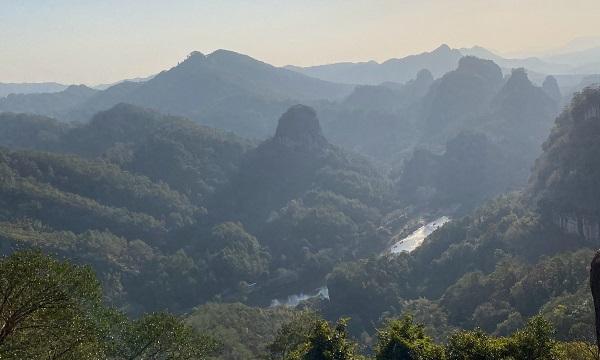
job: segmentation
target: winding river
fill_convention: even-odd
[[[422,226],[406,237],[398,241],[393,244],[389,251],[390,253],[395,254],[403,252],[411,252],[421,245],[427,236],[428,236],[441,226],[450,221],[450,218],[446,216],[443,216]]]
[[[407,236],[395,242],[386,253],[398,254],[404,252],[411,252],[420,246],[426,238],[437,229],[449,221],[450,221],[450,218],[446,216],[442,216],[422,226]],[[316,289],[314,293],[301,293],[288,296],[287,299],[273,299],[271,302],[271,307],[279,306],[296,307],[303,301],[314,298],[329,299],[329,292],[327,286],[325,285],[317,289]]]
[[[316,293],[309,294],[301,293],[288,296],[287,299],[273,299],[271,303],[271,307],[280,306],[295,307],[299,305],[303,301],[315,298],[325,299],[329,299],[329,292],[326,285],[316,289]]]

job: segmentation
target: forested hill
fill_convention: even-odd
[[[250,221],[265,221],[269,212],[280,208],[292,199],[301,197],[310,190],[334,192],[349,199],[356,199],[368,205],[382,209],[384,195],[389,189],[382,175],[364,158],[349,153],[330,144],[323,135],[316,113],[312,108],[301,105],[292,107],[281,116],[274,136],[260,144],[257,148],[247,153],[238,172],[232,177],[231,184],[227,191],[232,197],[231,207],[226,210],[227,215],[238,211],[257,220]]]
[[[587,89],[575,97],[574,101],[558,118],[533,171],[530,188],[522,193],[507,194],[485,204],[468,216],[452,221],[433,233],[414,253],[366,259],[337,266],[328,278],[330,300],[325,311],[332,318],[351,316],[353,320],[350,328],[358,333],[367,330],[371,321],[384,317],[410,312],[420,321],[425,323],[431,334],[443,338],[457,328],[479,328],[497,335],[506,334],[523,325],[526,318],[539,313],[555,325],[559,338],[589,341],[594,335],[594,321],[587,266],[598,245],[598,223],[596,211],[597,175],[595,171],[600,152],[597,145],[600,101],[599,89]],[[430,179],[437,179],[435,172]]]
[[[340,99],[351,92],[352,87],[316,79],[285,69],[270,65],[245,55],[225,50],[218,50],[208,55],[197,52],[191,53],[185,60],[147,80],[139,82],[125,81],[100,91],[82,87],[71,87],[59,93],[13,95],[0,100],[0,111],[26,112],[55,117],[65,121],[71,120],[86,121],[97,112],[107,110],[123,102],[154,109],[160,112],[184,116],[207,125],[233,131],[244,136],[264,138],[271,132],[278,115],[295,102]]]
[[[558,117],[555,125],[548,139],[544,144],[544,153],[537,161],[531,178],[529,191],[533,202],[548,216],[552,217],[557,224],[566,231],[582,235],[597,245],[600,240],[599,222],[600,216],[600,197],[599,188],[600,182],[599,161],[600,148],[598,144],[598,136],[600,136],[600,88],[588,88],[575,96],[570,106]]]
[[[23,112],[56,117],[63,117],[68,114],[71,114],[74,109],[94,96],[98,91],[83,85],[72,85],[61,91],[55,92],[41,93],[23,94],[19,93],[15,94],[10,94],[4,98],[0,98],[0,111],[9,112]]]
[[[490,61],[465,56],[460,62],[459,68],[433,83],[423,99],[419,136],[423,136],[422,141],[400,167],[396,181],[399,198],[407,204],[424,206],[428,208],[455,208],[464,215],[480,205],[486,200],[507,192],[522,189],[526,186],[534,162],[541,152],[541,145],[549,133],[558,110],[558,104],[539,87],[533,85],[523,69],[515,69],[507,79],[502,79],[500,68]]]
[[[204,260],[223,250],[226,244],[214,245],[209,255],[205,252],[211,228],[217,225],[207,223],[207,197],[225,184],[251,143],[226,133],[197,125],[190,121],[122,104],[98,114],[87,124],[66,126],[50,119],[33,116],[6,114],[0,115],[0,126],[4,135],[1,145],[12,149],[30,147],[30,151],[2,151],[2,226],[3,252],[15,248],[34,246],[91,264],[102,277],[109,300],[136,313],[144,310],[167,308],[180,311],[195,305],[228,287],[223,281],[211,289],[211,277],[221,279],[217,269]],[[260,265],[264,254],[255,239],[241,230],[241,225],[231,224],[233,233],[242,231],[240,241],[250,241],[248,251],[255,251]],[[204,283],[202,291],[190,282]],[[210,265],[213,273],[207,274],[202,269]],[[227,233],[223,224],[221,234]]]
[[[0,138],[0,145],[12,148],[24,148],[73,154],[91,159],[98,158],[116,164],[125,170],[149,177],[154,181],[161,181],[198,202],[217,187],[226,182],[230,173],[237,167],[243,153],[251,146],[250,142],[228,133],[201,126],[183,118],[165,116],[156,112],[125,104],[119,104],[111,109],[95,115],[90,122],[80,125],[64,125],[50,119],[32,116],[5,114],[0,114],[0,125],[7,136]]]
[[[365,159],[331,145],[321,133],[319,121],[314,110],[302,105],[291,107],[280,119],[274,136],[259,145],[224,132],[201,126],[182,118],[167,116],[130,105],[121,104],[97,114],[88,123],[66,125],[44,117],[5,113],[0,116],[0,145],[9,149],[2,151],[2,200],[0,216],[3,251],[25,247],[36,247],[93,265],[106,289],[108,299],[133,313],[165,308],[181,312],[209,300],[221,298],[267,304],[274,298],[322,285],[326,274],[340,261],[353,259],[380,251],[387,245],[391,234],[379,228],[384,215],[394,207],[389,181]]]
[[[384,326],[382,320],[410,313],[436,340],[444,340],[457,329],[481,329],[496,336],[506,336],[532,324],[527,320],[537,314],[556,327],[558,340],[589,340],[593,324],[587,265],[597,243],[589,230],[594,228],[595,163],[600,151],[594,142],[600,98],[598,89],[588,89],[575,97],[573,104],[560,115],[531,176],[531,186],[523,193],[508,193],[472,211],[468,208],[514,184],[506,179],[514,160],[541,133],[554,103],[542,89],[532,85],[522,71],[517,70],[485,97],[492,112],[480,115],[481,125],[503,124],[507,126],[451,136],[442,155],[419,149],[395,183],[366,159],[329,143],[315,109],[297,104],[283,112],[267,140],[257,143],[177,117],[172,117],[124,103],[98,113],[86,124],[64,124],[42,116],[5,113],[0,116],[0,209],[0,250],[5,255],[22,248],[34,248],[93,267],[103,286],[106,300],[131,314],[164,309],[184,313],[206,303],[241,302],[251,306],[267,307],[273,300],[327,286],[329,300],[314,299],[307,303],[330,321],[350,315],[347,331],[372,346],[373,326]],[[386,254],[393,237],[410,228],[417,205],[429,210],[462,201],[467,216],[452,221],[433,233],[412,254]],[[195,310],[190,322],[200,329],[223,330],[206,311],[231,311],[247,323],[256,323],[265,339],[277,339],[277,334],[264,330],[265,323],[293,320],[295,312],[253,309],[240,306],[211,304]],[[492,63],[467,63],[461,71],[440,81],[431,95],[448,85],[438,85],[455,77],[479,83],[478,72],[494,73]],[[253,345],[240,351],[264,354],[265,349]],[[450,95],[437,93],[441,110]],[[518,138],[509,124],[529,132]],[[457,118],[455,124],[469,124],[475,117]],[[228,336],[231,348],[242,348]],[[492,141],[505,136],[515,142]],[[228,319],[229,328],[236,328],[236,322]],[[326,323],[320,322],[321,330],[328,332]]]

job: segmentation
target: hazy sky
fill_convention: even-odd
[[[536,51],[559,47],[577,37],[600,35],[600,0],[298,0],[169,0],[0,0],[0,82],[51,81],[94,84],[112,82],[120,79],[148,75],[173,66],[193,50],[208,53],[219,48],[234,50],[276,65],[309,65],[342,61],[381,60],[433,49],[443,42],[455,47],[481,45],[501,52]]]

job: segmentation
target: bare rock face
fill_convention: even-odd
[[[542,86],[543,89],[546,93],[549,96],[555,101],[559,103],[562,97],[558,83],[555,77],[549,75],[545,79]]]
[[[595,315],[596,331],[596,335],[598,348],[600,351],[600,251],[598,251],[593,259],[591,263],[590,274],[590,285],[593,298],[594,302]]]
[[[303,105],[295,105],[288,109],[280,118],[274,139],[283,143],[310,148],[318,148],[326,145],[327,141],[323,135],[321,129],[315,110],[310,107]]]

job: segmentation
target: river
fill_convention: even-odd
[[[395,254],[403,252],[411,252],[421,245],[427,236],[428,236],[441,226],[450,221],[450,218],[446,216],[443,216],[422,226],[409,235],[393,244],[389,251],[390,253]]]
[[[389,253],[395,254],[403,252],[411,252],[421,245],[425,238],[450,220],[450,218],[446,216],[442,216],[422,226],[407,236],[394,243],[389,250]],[[279,306],[296,307],[303,301],[315,298],[325,299],[329,299],[329,292],[326,285],[315,290],[315,292],[307,294],[302,292],[298,294],[294,294],[287,297],[287,299],[273,299],[271,303],[271,307]]]
[[[310,294],[301,293],[288,296],[287,299],[273,299],[271,303],[271,307],[280,306],[295,307],[299,305],[303,301],[315,298],[325,299],[329,299],[329,292],[327,286],[323,286],[317,289],[316,289],[314,293]]]

